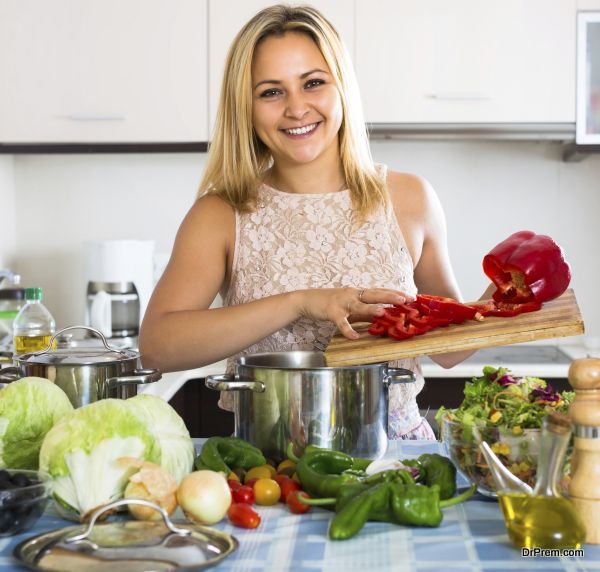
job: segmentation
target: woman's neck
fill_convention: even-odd
[[[275,162],[271,169],[266,173],[265,183],[281,191],[290,193],[313,194],[336,192],[346,188],[346,184],[341,159],[335,163],[330,162],[326,165],[314,163],[299,165],[282,165]]]

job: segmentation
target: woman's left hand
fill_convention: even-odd
[[[401,291],[384,288],[359,288],[348,287],[344,288],[323,288],[296,291],[300,315],[316,320],[328,320],[333,322],[344,336],[350,339],[356,339],[360,336],[351,326],[351,322],[370,321],[383,312],[383,305],[397,304],[411,301],[415,299],[410,295]]]

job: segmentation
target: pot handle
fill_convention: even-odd
[[[135,369],[134,371],[128,372],[121,376],[114,377],[106,379],[106,388],[108,396],[115,392],[118,394],[120,389],[132,385],[151,383],[159,381],[162,377],[161,371],[157,369]]]
[[[413,371],[402,368],[387,368],[387,372],[384,376],[383,381],[384,385],[387,387],[392,384],[405,383],[412,383],[416,381],[416,377]]]
[[[263,382],[241,378],[233,374],[222,374],[220,375],[210,375],[206,377],[205,384],[207,388],[218,391],[237,391],[250,390],[255,392],[262,393],[265,391],[265,386]]]
[[[20,373],[20,369],[17,367],[6,367],[0,369],[0,383],[4,384],[5,383],[10,383],[15,381],[22,377]]]
[[[53,349],[53,345],[58,336],[67,331],[76,330],[76,329],[89,331],[97,335],[102,341],[105,348],[113,352],[118,353],[122,355],[127,355],[127,353],[122,350],[110,346],[106,338],[102,332],[92,327],[88,326],[70,326],[62,329],[55,333],[51,338],[46,348],[38,352],[31,354],[36,356],[44,354]]]

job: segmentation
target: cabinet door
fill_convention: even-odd
[[[436,123],[457,122],[558,123],[575,121],[575,0],[360,0],[356,0],[356,65],[367,121],[382,123]]]
[[[217,0],[209,0],[209,123],[211,131],[216,116],[225,62],[230,45],[237,33],[248,20],[262,9],[275,3],[267,0],[231,0],[224,2]],[[334,0],[313,0],[309,4],[322,12],[324,16],[328,18],[341,35],[347,48],[352,56],[354,55],[354,8],[355,0],[346,1]]]
[[[174,142],[207,141],[207,0],[28,0],[0,0],[0,141],[20,143],[59,142]]]

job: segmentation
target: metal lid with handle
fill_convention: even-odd
[[[87,326],[70,326],[60,330],[53,335],[49,341],[48,345],[42,350],[25,354],[18,357],[18,361],[23,362],[31,362],[56,365],[62,364],[67,365],[94,365],[130,359],[138,357],[138,352],[131,350],[127,350],[115,348],[109,345],[104,335],[97,329]],[[66,348],[54,347],[56,339],[65,332],[73,330],[86,330],[98,336],[103,343],[103,347],[68,347]]]
[[[88,526],[69,527],[41,534],[19,544],[14,551],[15,558],[30,568],[38,570],[55,570],[79,572],[90,570],[106,570],[110,567],[121,572],[128,572],[180,570],[199,570],[215,565],[237,549],[238,541],[231,535],[206,527],[188,524],[173,524],[165,510],[153,502],[143,499],[120,499],[98,508],[91,516]],[[107,523],[98,523],[99,518],[105,513],[127,504],[137,504],[153,508],[161,513],[163,521],[143,521],[123,520]]]

